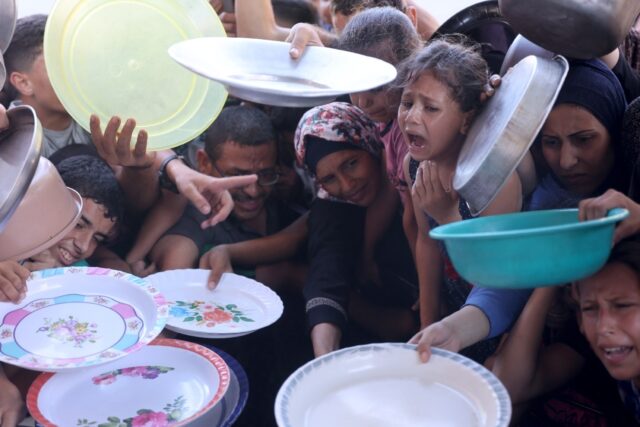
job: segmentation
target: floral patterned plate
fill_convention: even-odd
[[[199,419],[197,424],[206,427],[229,427],[233,425],[242,412],[247,402],[249,391],[249,382],[245,371],[238,361],[223,351],[202,341],[201,344],[218,354],[228,365],[230,372],[230,380],[228,389],[223,399],[210,411],[205,415]],[[198,427],[194,424],[193,427]]]
[[[148,280],[165,295],[170,305],[169,318],[167,322],[167,329],[190,336],[206,338],[230,338],[244,335],[272,324],[282,315],[283,305],[278,295],[265,285],[245,277],[230,273],[225,273],[214,291],[208,290],[206,286],[209,270],[186,269],[166,271],[149,276]]]
[[[27,404],[29,411],[36,421],[46,427],[64,426],[125,427],[148,426],[159,427],[170,426],[200,425],[199,419],[204,416],[221,401],[229,386],[230,380],[229,368],[222,358],[214,352],[200,345],[178,340],[158,339],[150,345],[127,357],[106,365],[65,373],[45,373],[40,375],[30,388],[27,397]]]
[[[395,343],[365,345],[342,349],[318,358],[306,364],[294,372],[281,387],[276,398],[275,413],[278,427],[378,427],[400,425],[408,427],[429,426],[469,427],[508,427],[511,415],[511,402],[506,389],[490,371],[475,362],[461,355],[433,347],[431,361],[421,364],[414,345]]]
[[[27,282],[28,290],[26,298],[18,304],[0,303],[0,361],[30,369],[53,372],[108,363],[138,350],[156,337],[164,327],[168,313],[168,306],[162,295],[145,280],[119,271],[97,268],[70,267],[46,270],[33,273]]]

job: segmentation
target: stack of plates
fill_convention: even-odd
[[[245,405],[248,394],[248,381],[242,367],[231,357],[194,343],[156,338],[165,326],[170,307],[157,288],[148,281],[119,271],[97,268],[70,267],[34,272],[28,281],[28,296],[18,304],[0,303],[0,361],[29,369],[44,371],[31,386],[28,397],[28,408],[35,420],[43,426],[96,425],[157,425],[226,426],[235,421]]]
[[[208,413],[223,399],[231,383],[231,374],[225,361],[214,352],[200,345],[177,340],[159,339],[128,357],[106,365],[62,374],[41,374],[30,388],[27,400],[29,411],[38,422],[45,427],[62,426],[121,425],[138,425],[211,426]]]

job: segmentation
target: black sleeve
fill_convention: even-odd
[[[623,52],[620,52],[618,61],[612,70],[620,82],[623,88],[627,102],[629,103],[640,96],[640,74],[634,69],[633,69],[624,56]]]
[[[195,207],[189,204],[185,210],[180,220],[165,233],[165,235],[180,235],[191,239],[201,251],[205,244],[210,243],[214,232],[213,229],[218,226],[208,228],[203,230],[200,225],[207,217],[199,212]]]
[[[343,329],[346,325],[348,297],[351,285],[355,283],[355,268],[360,255],[364,235],[365,209],[354,205],[317,199],[311,206],[308,223],[309,229],[308,249],[309,261],[309,270],[304,290],[307,316],[310,328],[319,323],[332,323]]]

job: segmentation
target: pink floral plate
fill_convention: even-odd
[[[225,273],[214,291],[210,291],[206,286],[209,270],[186,269],[166,271],[152,275],[146,278],[164,294],[170,304],[169,317],[167,321],[167,329],[190,336],[206,338],[229,338],[245,335],[274,323],[282,315],[283,305],[278,295],[265,285],[245,277],[230,273]]]
[[[168,313],[168,306],[162,295],[147,281],[119,271],[98,268],[72,267],[46,270],[33,273],[27,282],[28,290],[26,298],[18,304],[0,303],[0,361],[29,369],[54,372],[108,363],[138,350],[151,341],[159,334],[165,325]]]
[[[174,426],[197,426],[204,423],[207,413],[223,399],[230,382],[230,372],[226,363],[218,354],[200,345],[183,341],[168,339],[157,339],[149,345],[125,358],[103,365],[66,373],[45,373],[40,375],[30,388],[27,397],[27,406],[34,419],[44,427],[67,426],[93,426],[126,427],[151,426],[155,427]]]

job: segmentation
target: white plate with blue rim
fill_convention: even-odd
[[[224,273],[214,291],[207,289],[207,282],[210,271],[198,269],[181,269],[161,272],[146,277],[166,298],[170,306],[166,329],[186,335],[203,338],[231,338],[245,335],[270,325],[279,319],[283,311],[283,303],[279,296],[267,286],[246,277],[231,273]]]
[[[456,353],[434,348],[429,363],[421,363],[414,345],[395,343],[365,345],[342,349],[320,357],[304,365],[293,373],[281,387],[276,398],[275,409],[276,420],[279,427],[388,427],[393,426],[414,427],[445,426],[458,427],[508,427],[511,415],[511,403],[506,389],[490,371],[475,362]]]

